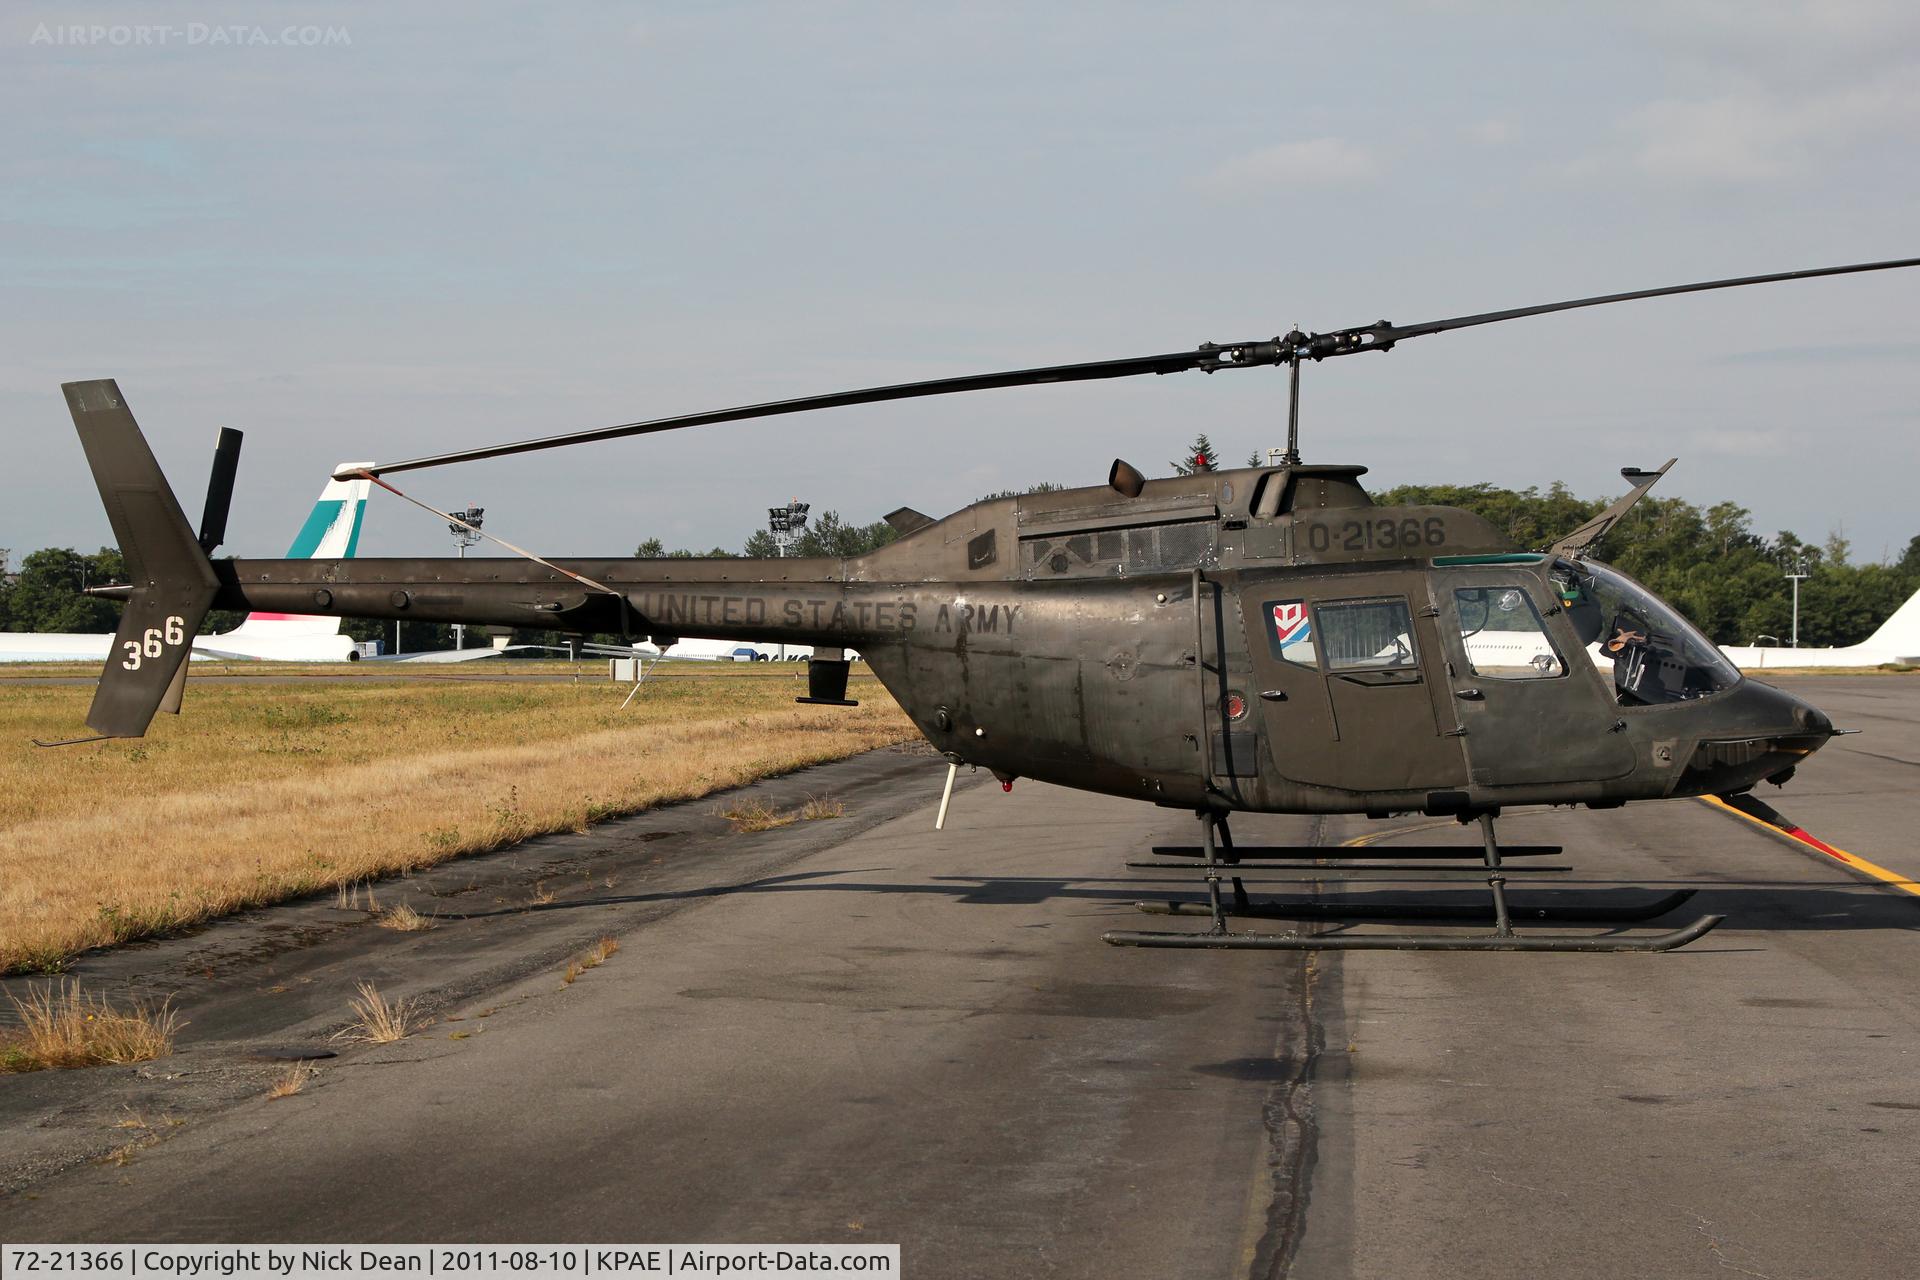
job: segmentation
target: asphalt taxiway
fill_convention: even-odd
[[[1505,839],[1564,844],[1563,872],[1515,873],[1518,902],[1580,888],[1624,902],[1683,887],[1699,893],[1676,917],[1723,912],[1728,923],[1685,950],[1663,955],[1149,952],[1102,946],[1103,930],[1158,926],[1130,903],[1192,890],[1178,872],[1126,868],[1152,844],[1191,842],[1191,817],[1028,783],[963,790],[943,833],[931,830],[941,763],[896,752],[762,784],[777,802],[825,787],[848,802],[847,818],[737,836],[703,809],[685,805],[433,872],[399,888],[444,917],[433,932],[396,935],[321,901],[254,915],[185,939],[83,960],[83,977],[179,994],[192,1026],[163,1063],[0,1083],[1,1239],[902,1241],[907,1276],[1884,1276],[1908,1273],[1920,1251],[1920,996],[1920,901],[1699,802],[1508,815]],[[1832,743],[1770,802],[1813,832],[1902,875],[1914,873],[1920,680],[1855,677],[1786,683],[1866,733]],[[406,1040],[326,1058],[298,1096],[268,1102],[260,1052],[325,1047],[358,977],[425,1001],[435,1021]],[[1242,843],[1471,840],[1420,820],[1237,818]],[[1466,896],[1475,882],[1443,870],[1380,872],[1345,883],[1328,870],[1250,873],[1252,892]],[[602,932],[620,940],[620,953],[568,985],[564,959]],[[106,1151],[125,1112],[144,1117],[153,1136]],[[528,901],[530,882],[559,887],[551,902]]]

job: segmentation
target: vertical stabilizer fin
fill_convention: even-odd
[[[86,721],[101,736],[141,737],[188,659],[193,639],[219,590],[215,572],[113,380],[68,383],[62,387],[126,566],[131,590]]]

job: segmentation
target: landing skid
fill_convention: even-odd
[[[1131,931],[1109,931],[1102,938],[1111,945],[1149,948],[1348,951],[1659,952],[1672,950],[1699,939],[1724,919],[1720,915],[1703,916],[1683,929],[1657,935],[1551,935],[1547,934],[1470,936],[1431,934],[1368,934],[1276,935]]]
[[[1382,906],[1324,901],[1251,902],[1241,891],[1222,911],[1228,917],[1300,920],[1450,921],[1465,925],[1498,923],[1493,910],[1422,903],[1401,903]],[[1665,915],[1691,899],[1695,890],[1681,890],[1644,905],[1543,906],[1508,905],[1511,920],[1553,923],[1640,923]],[[1148,915],[1209,916],[1207,905],[1196,901],[1136,902],[1136,909]]]
[[[1406,903],[1374,906],[1336,902],[1253,902],[1238,876],[1232,877],[1232,901],[1223,901],[1221,867],[1236,865],[1237,854],[1252,854],[1254,849],[1234,850],[1225,816],[1203,811],[1200,815],[1207,901],[1138,902],[1143,913],[1172,915],[1205,914],[1213,923],[1207,932],[1109,931],[1102,939],[1115,946],[1186,949],[1599,952],[1660,952],[1686,945],[1712,930],[1725,917],[1704,915],[1683,928],[1656,934],[1516,934],[1513,919],[1558,923],[1623,924],[1643,922],[1672,911],[1694,896],[1692,890],[1680,891],[1646,904],[1580,907],[1556,905],[1514,908],[1507,902],[1499,847],[1491,814],[1479,816],[1491,909],[1476,911],[1430,903]],[[1266,919],[1487,922],[1495,927],[1490,936],[1409,933],[1235,934],[1227,929],[1228,916]],[[1319,856],[1345,856],[1334,850],[1315,850]],[[1155,853],[1169,853],[1180,847],[1157,847]],[[1286,850],[1297,857],[1307,851]],[[1260,849],[1271,856],[1278,849]]]

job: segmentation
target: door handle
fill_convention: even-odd
[[[1335,678],[1347,683],[1367,687],[1390,687],[1416,684],[1420,682],[1420,673],[1414,668],[1388,669],[1337,673]]]
[[[1261,690],[1258,695],[1263,700],[1272,702],[1285,701],[1288,696],[1284,690]]]
[[[1455,696],[1461,700],[1472,701],[1484,701],[1484,693],[1478,688],[1455,689]]]

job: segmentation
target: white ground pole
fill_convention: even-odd
[[[935,830],[943,830],[957,770],[957,763],[950,762],[948,775],[945,784],[935,824]]]

